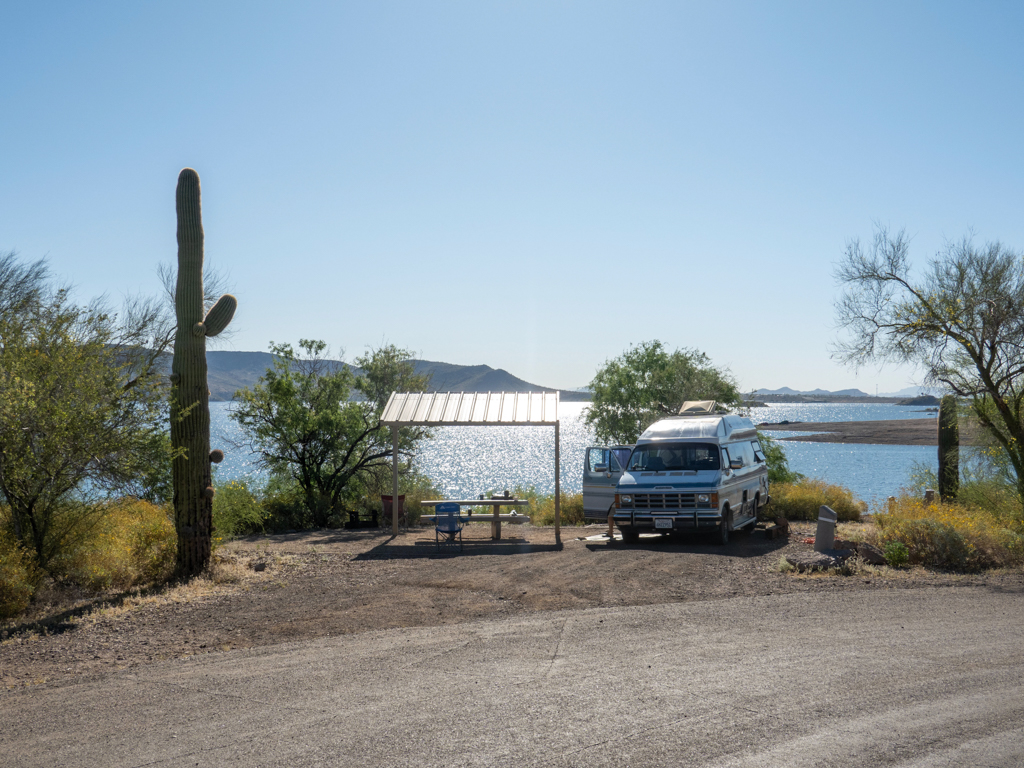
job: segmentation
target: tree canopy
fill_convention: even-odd
[[[695,349],[680,349],[670,352],[661,341],[639,343],[601,367],[590,384],[593,395],[592,402],[584,421],[594,429],[599,441],[627,444],[633,444],[648,426],[660,418],[677,413],[686,400],[715,400],[726,406],[738,404],[741,398],[737,385],[727,370],[716,368],[707,355]]]
[[[1020,498],[1024,504],[1024,257],[996,242],[977,247],[970,236],[949,244],[917,275],[913,272],[909,254],[909,240],[903,230],[894,234],[879,226],[867,250],[855,239],[849,243],[836,275],[845,289],[837,305],[837,322],[849,334],[836,345],[839,356],[856,367],[872,361],[910,363],[923,368],[928,382],[941,385],[963,400],[1012,465]]]
[[[156,360],[169,339],[165,314],[156,302],[131,301],[118,316],[96,301],[84,307],[73,302],[68,288],[53,286],[44,263],[22,264],[11,252],[0,257],[0,494],[9,507],[14,534],[44,568],[89,523],[89,499],[111,492],[142,492],[140,481],[165,457],[164,419],[165,399]]]
[[[299,343],[300,355],[289,344],[271,344],[276,360],[253,388],[240,390],[236,395],[237,405],[230,416],[240,425],[262,465],[277,476],[291,478],[299,487],[312,524],[325,527],[331,514],[341,511],[343,501],[353,482],[389,466],[392,449],[390,431],[379,423],[387,398],[395,390],[420,391],[428,386],[428,377],[415,374],[410,352],[388,344],[354,360],[361,371],[357,376],[348,366],[326,359],[327,347],[324,341],[302,339]],[[399,430],[399,454],[402,459],[409,460],[417,442],[428,434],[421,428]]]

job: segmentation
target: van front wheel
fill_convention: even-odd
[[[718,532],[718,543],[722,545],[727,545],[729,541],[729,529],[731,517],[731,511],[727,508],[723,513],[721,523]]]
[[[630,543],[635,543],[639,541],[639,531],[631,527],[620,527],[623,542]]]

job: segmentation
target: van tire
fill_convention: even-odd
[[[731,511],[727,506],[723,512],[721,523],[718,530],[718,536],[717,543],[723,546],[729,544],[729,526],[731,519]]]
[[[623,542],[628,543],[635,543],[639,541],[639,531],[638,531],[631,527],[620,527]]]

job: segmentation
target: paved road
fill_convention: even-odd
[[[7,766],[667,766],[998,766],[1024,766],[1024,597],[975,587],[759,597],[699,603],[547,613],[514,620],[380,632],[169,662],[78,684],[0,694],[0,762]]]

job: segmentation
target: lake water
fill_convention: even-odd
[[[554,490],[554,428],[547,427],[448,427],[435,430],[435,438],[422,444],[417,461],[420,468],[448,498],[471,497],[493,490],[513,489],[518,485],[533,485],[546,494]],[[787,442],[783,443],[791,468],[809,477],[820,478],[850,487],[858,498],[868,501],[893,495],[906,484],[916,463],[937,469],[937,449],[932,446],[853,445]],[[749,409],[755,423],[789,421],[822,422],[884,420],[935,417],[919,407],[858,403],[850,404],[781,404]],[[583,423],[583,413],[589,403],[567,402],[560,403],[561,476],[563,492],[581,491],[584,449],[595,442],[592,434]],[[220,481],[243,477],[259,478],[260,473],[248,449],[231,447],[244,441],[235,423],[227,417],[232,403],[211,402],[211,447],[223,449],[227,456],[216,472]]]

